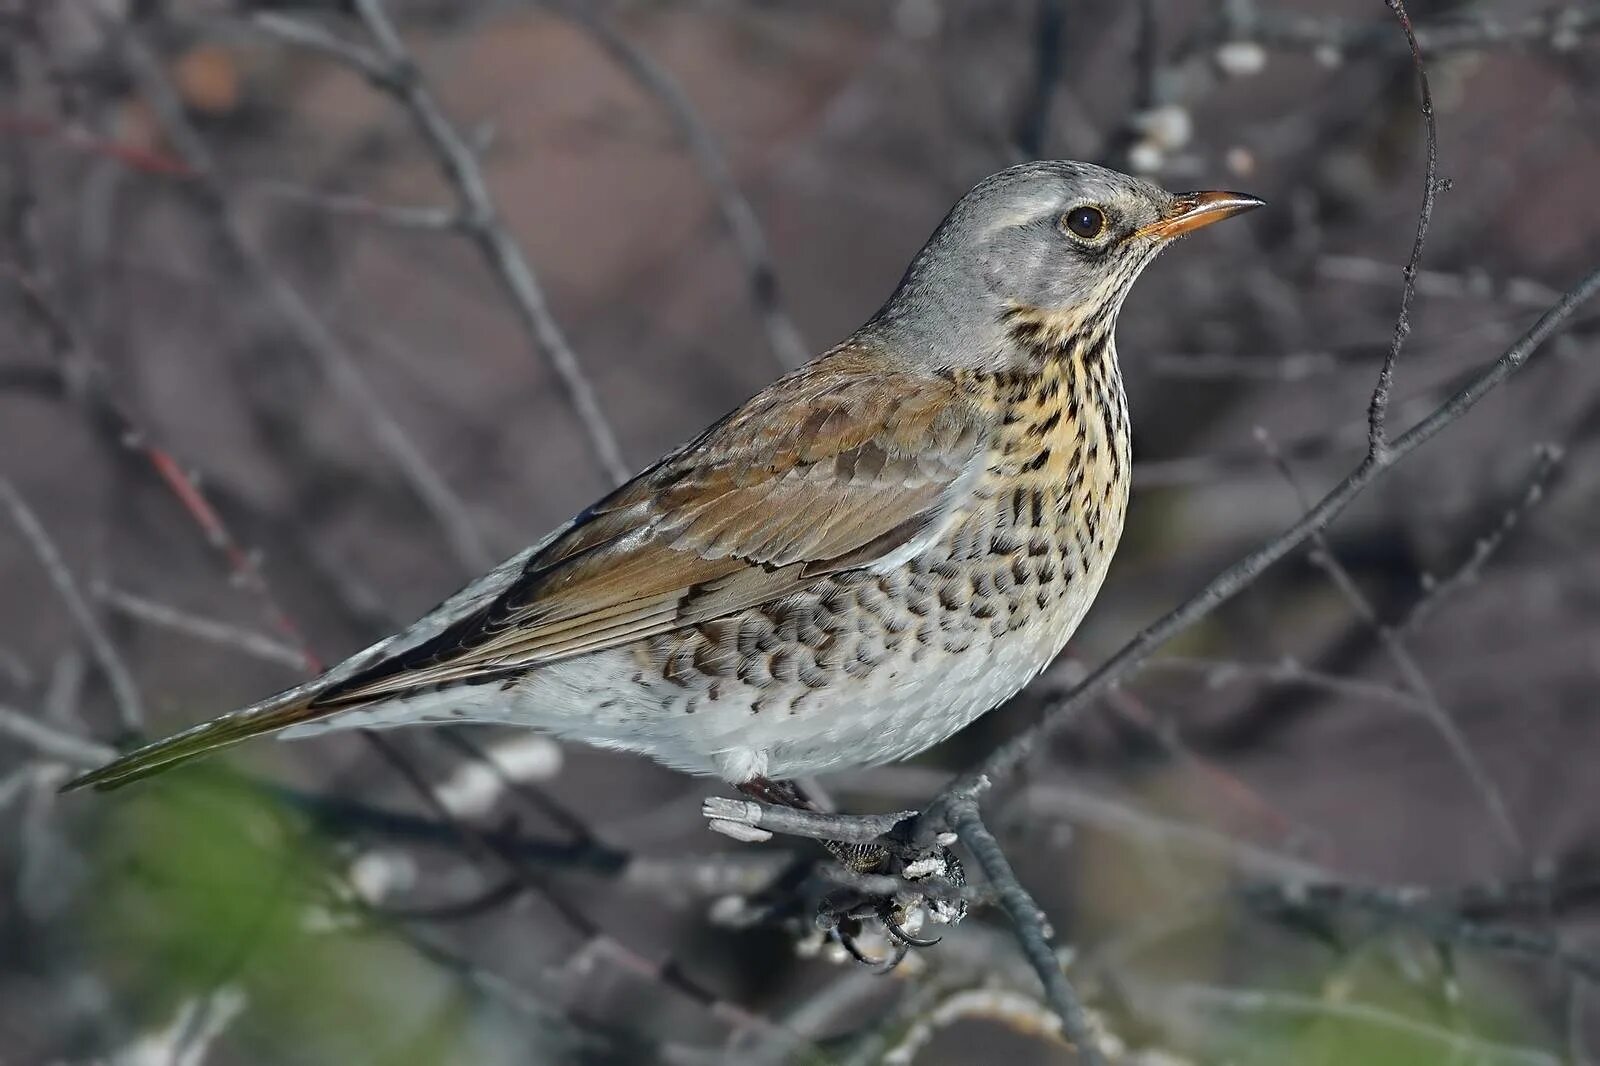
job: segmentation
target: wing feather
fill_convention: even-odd
[[[821,574],[893,558],[947,527],[986,462],[990,422],[949,377],[906,369],[887,373],[882,360],[846,350],[775,383],[703,435],[601,501],[524,565],[523,574],[491,602],[414,649],[378,663],[317,697],[319,706],[362,703],[422,687],[464,681],[626,644],[685,625],[710,621],[799,591]]]

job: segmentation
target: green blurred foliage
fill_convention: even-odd
[[[392,936],[358,918],[337,875],[338,859],[297,818],[258,794],[220,780],[215,775],[181,774],[109,806],[99,846],[97,887],[81,923],[100,968],[139,1028],[164,1026],[182,1001],[225,985],[240,990],[247,1008],[225,1039],[249,1059],[283,1064],[364,1062],[410,1066],[482,1061],[472,1049],[475,1006],[456,980]]]

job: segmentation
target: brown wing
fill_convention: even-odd
[[[778,381],[694,441],[598,503],[525,566],[522,576],[494,601],[415,649],[378,664],[316,698],[313,706],[363,702],[423,686],[485,679],[565,657],[618,646],[694,622],[711,620],[795,592],[823,573],[869,565],[937,535],[963,500],[985,461],[988,421],[951,381],[927,372],[886,372],[881,362],[847,350]]]

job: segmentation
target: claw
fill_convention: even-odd
[[[920,938],[908,932],[895,916],[896,907],[892,900],[886,900],[880,902],[877,912],[877,916],[892,940],[898,945],[907,948],[925,948],[934,946],[941,942],[942,937]]]
[[[830,930],[830,934],[854,960],[868,967],[874,974],[883,975],[893,971],[906,956],[909,949],[905,944],[896,941],[889,955],[882,959],[875,959],[867,955],[856,942],[854,934],[847,932],[840,926]]]
[[[922,895],[911,885],[906,890],[919,898],[906,905],[893,895],[880,897],[852,892],[839,893],[824,900],[817,914],[817,925],[833,941],[839,944],[854,960],[880,975],[893,971],[911,950],[931,947],[940,943],[943,938],[918,936],[906,928],[913,910],[920,907],[935,922],[954,924],[964,918],[967,908],[963,900],[938,894]],[[924,878],[958,887],[965,884],[964,871],[958,858],[946,848],[905,863],[903,874],[912,882]],[[876,958],[864,951],[860,943],[863,920],[873,916],[880,922],[890,949],[883,958]],[[836,845],[835,856],[850,867],[844,845]]]

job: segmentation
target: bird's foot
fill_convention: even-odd
[[[916,851],[897,839],[889,838],[872,845],[853,845],[858,849],[872,848],[879,861],[867,869],[840,860],[854,880],[860,880],[824,897],[816,918],[818,926],[854,959],[882,974],[894,970],[912,949],[933,947],[942,937],[924,933],[930,926],[958,924],[967,914],[967,902],[961,895],[966,883],[961,861],[946,847],[938,844],[931,850]],[[869,924],[879,927],[887,950],[877,958],[861,944]],[[887,878],[899,884],[882,885],[878,879]],[[855,853],[864,859],[864,850]]]
[[[852,816],[826,813],[796,783],[755,778],[737,787],[756,802],[710,797],[702,807],[712,829],[741,840],[764,840],[774,832],[806,836],[818,841],[842,869],[827,876],[839,887],[827,893],[815,913],[815,925],[854,959],[883,973],[894,969],[913,948],[927,948],[940,940],[923,932],[926,927],[957,924],[967,913],[964,870],[949,846],[955,839],[940,839],[930,848],[912,844],[915,811],[886,815]],[[885,947],[880,956],[863,945],[870,939],[881,939]],[[869,928],[881,930],[881,936],[868,933]]]

